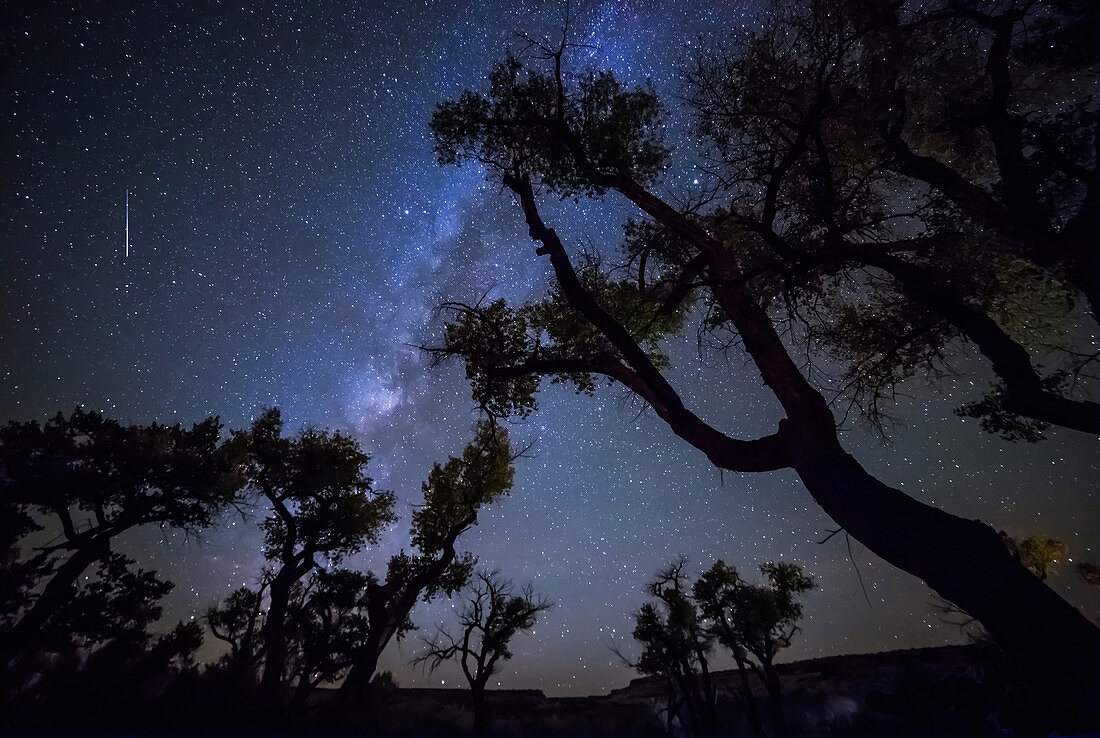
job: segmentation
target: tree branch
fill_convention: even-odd
[[[538,255],[549,255],[564,296],[570,305],[579,312],[602,333],[621,355],[626,364],[606,358],[583,365],[589,367],[581,371],[593,371],[615,378],[643,397],[677,434],[702,451],[719,467],[739,471],[757,471],[783,468],[790,465],[782,440],[776,434],[753,442],[736,441],[712,428],[687,409],[676,392],[625,328],[601,307],[582,285],[556,233],[544,224],[538,212],[529,178],[505,175],[504,183],[519,196],[532,238],[542,244],[537,250]],[[567,371],[577,371],[578,364],[564,364],[559,361],[528,365],[545,369],[570,367]]]

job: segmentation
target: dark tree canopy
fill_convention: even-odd
[[[781,736],[787,732],[783,711],[783,693],[774,662],[779,651],[790,646],[802,616],[802,606],[797,597],[815,587],[813,579],[804,574],[800,566],[787,562],[762,564],[759,570],[768,582],[762,585],[749,583],[742,579],[736,570],[719,560],[694,583],[692,592],[700,611],[710,624],[709,629],[714,638],[733,655],[744,682],[747,669],[751,669],[764,685],[767,692],[772,735]],[[750,715],[750,720],[760,735],[764,734],[751,691],[745,686],[742,696]]]
[[[666,698],[666,723],[668,731],[672,735],[675,720],[691,736],[707,736],[716,730],[717,685],[711,673],[710,665],[715,639],[693,597],[690,581],[685,571],[686,557],[677,561],[659,572],[657,576],[646,588],[652,599],[642,605],[635,615],[634,639],[642,646],[642,654],[633,665],[639,672],[658,678],[664,686]]]
[[[67,418],[60,413],[45,424],[10,422],[0,430],[0,492],[3,496],[5,563],[3,575],[0,651],[3,662],[47,644],[82,642],[85,646],[142,629],[160,615],[155,602],[172,587],[149,572],[132,569],[133,561],[112,551],[112,543],[121,533],[142,525],[155,524],[196,533],[211,524],[222,510],[238,501],[243,479],[237,450],[219,440],[219,420],[212,417],[188,430],[178,425],[126,426],[95,413],[77,409]],[[46,529],[56,536],[32,549],[25,536]],[[80,585],[84,573],[95,565],[98,574]]]
[[[959,410],[1011,438],[1035,440],[1047,424],[1100,433],[1100,409],[1079,379],[1096,360],[1094,347],[1073,345],[1083,304],[1095,308],[1098,245],[1096,139],[1094,4],[942,3],[920,7],[857,1],[774,6],[764,28],[699,58],[686,89],[711,186],[680,208],[656,194],[666,146],[654,92],[603,82],[597,95],[590,80],[611,80],[612,72],[570,70],[568,27],[559,42],[532,40],[524,58],[510,57],[494,69],[485,90],[438,106],[432,126],[441,163],[479,162],[514,195],[538,256],[548,257],[557,283],[546,300],[517,307],[498,302],[448,303],[451,317],[435,359],[462,357],[479,406],[494,416],[525,415],[533,410],[540,376],[576,383],[583,392],[601,375],[637,393],[674,432],[721,468],[742,472],[794,468],[815,500],[848,533],[982,621],[1027,673],[1059,673],[1060,685],[1039,685],[1070,727],[1084,704],[1085,684],[1100,688],[1100,631],[1025,569],[989,526],[949,515],[882,484],[843,449],[836,428],[846,414],[831,401],[841,396],[875,422],[883,418],[883,401],[901,381],[954,357],[979,358],[997,378],[993,392]],[[702,330],[747,357],[783,409],[784,420],[754,440],[741,439],[703,420],[684,403],[654,342],[674,334],[687,310],[703,315]],[[601,258],[577,260],[539,211],[541,198],[605,195],[619,194],[639,209],[641,221],[629,224],[619,263],[604,269]],[[1090,53],[1060,54],[1070,38],[1088,37]],[[792,353],[780,334],[805,345]],[[1040,319],[1020,321],[1022,306]]]
[[[733,655],[740,675],[740,690],[736,695],[751,729],[762,738],[785,735],[782,687],[773,663],[780,650],[790,646],[803,610],[797,596],[813,588],[813,581],[795,563],[764,564],[759,568],[769,583],[761,585],[745,582],[734,568],[719,560],[693,583],[685,571],[687,560],[683,556],[663,570],[646,586],[650,598],[635,615],[634,637],[644,650],[633,666],[641,672],[659,678],[665,686],[667,718],[670,730],[674,719],[692,736],[707,736],[719,730],[719,687],[712,673],[711,662],[717,644]],[[767,690],[770,724],[764,722],[753,694],[750,671]]]
[[[360,572],[340,567],[347,557],[378,541],[383,529],[395,521],[393,492],[376,492],[364,471],[368,458],[353,439],[343,434],[309,429],[285,438],[278,409],[265,411],[248,430],[234,434],[232,444],[247,460],[247,486],[269,514],[263,521],[265,566],[257,587],[242,587],[205,615],[213,635],[230,646],[221,666],[247,683],[259,669],[260,685],[271,694],[288,685],[296,687],[291,707],[304,707],[314,686],[344,678],[345,692],[351,693],[370,682],[379,657],[390,641],[414,628],[409,616],[416,603],[443,594],[449,596],[464,586],[474,566],[474,557],[456,551],[458,537],[476,523],[480,509],[508,492],[513,480],[512,455],[506,431],[499,425],[484,421],[460,456],[434,464],[423,487],[423,504],[414,509],[411,522],[412,554],[403,550],[389,559],[384,581],[372,572]]]
[[[365,472],[368,457],[353,438],[338,432],[305,429],[292,437],[283,437],[281,413],[275,407],[260,414],[249,430],[235,433],[231,443],[245,456],[247,485],[270,512],[263,521],[265,568],[260,591],[241,590],[231,596],[224,609],[213,609],[207,618],[216,636],[231,643],[230,660],[247,662],[263,660],[261,686],[271,691],[286,683],[294,666],[288,662],[291,647],[290,606],[301,579],[319,566],[333,564],[377,541],[384,528],[396,519],[393,513],[394,495],[390,492],[376,492]],[[265,595],[268,603],[260,624],[258,606]]]

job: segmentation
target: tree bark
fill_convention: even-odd
[[[756,701],[753,694],[751,682],[749,678],[749,666],[736,649],[733,649],[733,654],[737,667],[741,683],[742,699],[750,726],[755,734],[760,738],[767,738]]]
[[[1015,663],[1023,680],[1048,687],[1049,696],[1067,710],[1066,719],[1074,719],[1073,711],[1082,711],[1080,717],[1094,725],[1100,718],[1100,710],[1094,698],[1100,691],[1100,630],[1029,571],[1009,551],[998,532],[978,521],[961,519],[913,499],[874,478],[837,444],[832,450],[800,458],[794,467],[815,500],[835,522],[879,557],[925,581],[936,592],[979,620]]]
[[[368,606],[369,630],[367,639],[357,651],[354,663],[340,689],[344,695],[363,694],[375,672],[379,658],[387,645],[403,624],[425,588],[438,579],[456,557],[455,542],[462,530],[458,530],[448,537],[441,555],[427,570],[407,583],[388,582],[383,585],[374,585],[368,592]]]

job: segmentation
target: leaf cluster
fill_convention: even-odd
[[[444,330],[442,346],[431,350],[438,362],[453,357],[463,357],[473,398],[491,417],[527,417],[536,407],[536,393],[543,373],[551,375],[554,383],[571,383],[579,393],[591,394],[597,386],[596,372],[589,371],[583,361],[600,357],[619,357],[617,349],[567,301],[556,283],[544,299],[526,303],[515,309],[500,299],[485,305],[447,304],[450,314]],[[678,304],[666,307],[662,293],[668,291],[666,284],[643,290],[632,282],[616,278],[600,268],[599,261],[592,256],[577,269],[578,278],[597,303],[629,332],[632,338],[646,350],[657,369],[669,365],[660,343],[665,337],[680,330],[688,312]],[[563,365],[544,372],[526,368],[529,362],[552,362],[564,359]]]
[[[457,534],[476,523],[478,510],[511,490],[514,478],[511,450],[506,430],[497,424],[484,420],[478,423],[474,440],[465,447],[461,457],[450,457],[445,464],[435,463],[423,485],[424,504],[412,513],[412,543],[425,555],[433,556],[452,545]]]
[[[178,425],[125,426],[98,413],[77,409],[67,418],[61,413],[40,426],[37,421],[8,423],[0,431],[0,466],[4,473],[2,484],[6,503],[24,511],[28,509],[59,516],[71,542],[89,527],[112,535],[131,526],[154,522],[195,532],[211,523],[216,512],[235,501],[240,488],[238,472],[228,448],[219,443],[220,422],[214,416],[187,429]],[[11,519],[8,525],[18,525],[20,535],[29,531],[25,512]],[[86,520],[74,519],[73,514],[85,514]]]
[[[759,665],[770,665],[780,649],[789,647],[804,611],[798,596],[814,588],[815,583],[798,565],[789,563],[764,563],[759,568],[767,583],[757,584],[746,582],[734,568],[719,560],[693,583],[683,571],[686,560],[682,559],[663,570],[646,588],[653,600],[644,604],[636,614],[634,637],[645,649],[636,666],[641,672],[666,677],[694,673],[706,665],[706,658],[716,642],[734,653],[740,663],[756,659]]]
[[[628,90],[610,72],[594,71],[582,75],[574,87],[567,89],[561,77],[531,69],[519,59],[511,55],[491,70],[487,92],[465,91],[458,100],[439,103],[430,123],[440,164],[460,164],[468,160],[478,161],[498,172],[524,171],[536,174],[546,187],[564,197],[601,195],[607,188],[596,181],[600,175],[615,176],[628,172],[643,181],[653,180],[665,166],[669,152],[660,140],[660,107],[652,89]]]
[[[159,601],[174,588],[174,584],[159,579],[154,572],[135,568],[133,559],[113,552],[99,563],[95,575],[91,576],[50,620],[48,629],[41,636],[56,650],[66,650],[70,648],[88,649],[95,645],[113,641],[123,641],[143,645],[150,639],[147,628],[160,618],[162,611]]]
[[[335,563],[360,550],[368,543],[376,543],[385,526],[397,520],[393,513],[394,497],[392,492],[374,490],[364,470],[369,459],[356,440],[342,433],[307,428],[292,438],[283,437],[281,414],[276,407],[264,412],[247,432],[238,432],[237,441],[247,450],[249,461],[248,478],[253,488],[272,504],[274,512],[264,520],[265,556],[269,559],[285,559],[288,546],[297,551],[325,555]]]

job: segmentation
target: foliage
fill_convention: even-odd
[[[467,91],[456,101],[440,103],[431,122],[440,164],[460,164],[468,160],[486,163],[503,170],[537,170],[546,186],[564,197],[602,194],[607,188],[594,181],[594,174],[615,175],[626,171],[649,181],[664,168],[668,154],[659,137],[660,111],[656,96],[651,91],[624,90],[610,71],[591,71],[578,77],[575,95],[559,96],[561,79],[526,67],[517,57],[510,56],[491,70],[487,93]],[[590,153],[590,158],[580,164],[567,143],[547,133],[547,126],[564,125],[575,135],[574,145]]]
[[[452,457],[444,464],[435,463],[423,487],[424,505],[413,512],[412,520],[412,543],[425,555],[436,554],[453,543],[453,532],[476,524],[478,510],[507,492],[513,484],[513,472],[509,442],[504,430],[485,421],[478,425],[474,441],[466,446],[461,457]]]
[[[474,556],[456,551],[457,539],[477,522],[479,509],[507,494],[513,483],[513,457],[506,429],[489,419],[478,423],[474,438],[458,457],[450,457],[446,463],[434,465],[423,485],[424,505],[414,510],[411,528],[412,542],[419,553],[410,555],[403,551],[389,559],[385,582],[368,581],[366,599],[371,628],[342,687],[347,691],[368,688],[379,657],[392,638],[400,638],[414,627],[408,616],[418,600],[430,601],[441,593],[449,597],[466,585],[476,562]]]
[[[250,489],[271,509],[264,521],[264,557],[270,564],[263,574],[262,591],[238,590],[223,607],[210,610],[207,619],[216,636],[231,643],[230,662],[245,666],[263,660],[261,686],[272,692],[288,678],[288,670],[293,670],[292,647],[308,650],[290,631],[293,599],[301,594],[300,579],[318,567],[321,556],[333,565],[379,539],[382,530],[396,519],[392,511],[395,496],[390,492],[376,492],[364,471],[369,457],[362,452],[357,441],[342,433],[306,428],[293,437],[283,437],[281,412],[276,407],[264,411],[247,431],[234,432],[233,443],[247,458],[246,478]],[[327,658],[310,653],[296,660],[307,662],[306,676]],[[268,602],[261,621],[259,603],[265,594]],[[320,579],[321,591],[330,580]]]
[[[1096,358],[1071,349],[1075,280],[1091,270],[1065,268],[1083,249],[1069,243],[1089,171],[1090,129],[1096,113],[1088,81],[1096,72],[1079,57],[1068,67],[1042,59],[1040,38],[1060,39],[1093,11],[1072,2],[1054,12],[992,5],[936,12],[852,2],[837,6],[773,4],[764,11],[764,25],[735,34],[727,48],[709,47],[691,63],[686,94],[713,189],[693,200],[687,213],[717,237],[725,259],[765,305],[777,300],[810,343],[808,370],[829,381],[827,389],[879,429],[886,426],[897,386],[919,374],[933,381],[959,371],[946,360],[971,340],[1004,381],[991,395],[959,409],[1010,440],[1037,440],[1051,422],[1096,432],[1095,412],[1067,415],[1069,391],[1056,377],[1077,373]],[[530,63],[510,57],[493,70],[486,93],[469,91],[437,108],[432,125],[441,164],[481,160],[492,174],[531,175],[538,184],[567,197],[619,188],[660,223],[630,224],[625,252],[639,278],[586,287],[598,299],[622,287],[638,305],[660,305],[674,291],[677,305],[708,285],[692,248],[645,201],[630,194],[656,177],[655,158],[622,153],[652,145],[658,102],[652,89],[622,90],[609,72],[572,75],[568,68],[569,43],[565,34],[560,45],[531,41],[538,53]],[[594,327],[554,295],[546,302],[511,310],[501,303],[459,311],[448,327],[441,353],[464,356],[477,401],[492,413],[527,415],[535,405],[536,374],[514,370],[527,365],[591,392],[594,373],[551,366],[554,359],[584,357],[606,348]],[[1034,227],[1054,238],[1065,225],[1065,257],[1033,247],[1042,234],[1023,242],[1009,196],[1014,192],[1034,192]],[[1023,56],[1001,60],[995,47],[974,40],[1016,25],[1028,32],[1010,37]],[[1008,91],[991,90],[986,68],[1007,63]],[[729,318],[709,305],[704,331],[727,331]],[[614,315],[642,345],[652,348],[624,315],[640,315],[629,308]],[[1054,87],[1033,84],[1031,73],[1072,80]],[[967,198],[945,182],[974,181]],[[999,127],[1022,126],[1022,136],[1009,141]],[[1000,212],[984,204],[979,218],[975,204],[1002,197]],[[680,327],[676,320],[654,330],[664,336]],[[937,177],[928,174],[927,156],[938,162]]]
[[[686,558],[680,559],[659,572],[656,579],[647,585],[647,593],[654,599],[643,604],[635,615],[634,639],[644,648],[634,666],[639,672],[661,679],[666,695],[666,718],[670,732],[675,718],[690,735],[705,735],[712,730],[715,720],[716,686],[710,676],[709,661],[715,638],[707,627],[691,593],[691,585],[684,572]]]
[[[206,611],[204,619],[214,636],[230,645],[230,650],[223,658],[223,664],[238,666],[247,671],[254,667],[261,652],[262,645],[259,640],[259,635],[263,625],[262,591],[256,591],[246,587],[241,587],[233,592],[219,605],[212,606]]]
[[[98,563],[97,571],[51,619],[54,637],[60,636],[73,645],[86,648],[94,644],[115,641],[143,642],[148,636],[147,628],[161,618],[162,610],[158,602],[175,586],[156,577],[155,573],[134,568],[134,560],[120,554],[112,553]]]
[[[718,560],[694,585],[693,592],[704,616],[713,623],[713,632],[720,643],[742,659],[755,658],[760,666],[772,664],[780,649],[790,646],[792,638],[798,630],[797,622],[802,618],[802,606],[796,596],[813,589],[814,580],[805,575],[800,566],[789,563],[765,563],[759,568],[769,584],[756,585],[745,582],[735,569]]]
[[[769,692],[773,734],[784,735],[781,686],[773,662],[780,649],[789,647],[803,613],[797,597],[815,586],[798,565],[787,563],[769,563],[759,566],[768,583],[761,585],[746,583],[734,568],[719,560],[692,584],[684,571],[686,559],[682,557],[664,570],[646,588],[652,600],[644,604],[635,615],[634,637],[643,647],[643,653],[634,665],[642,673],[658,677],[665,684],[670,722],[674,714],[686,731],[696,736],[713,730],[717,692],[708,666],[716,643],[732,653],[742,677],[740,699],[752,728],[761,736],[765,735],[746,672],[750,668]]]
[[[366,594],[372,575],[345,569],[337,569],[315,571],[308,581],[293,593],[288,614],[288,627],[289,637],[294,646],[291,651],[289,670],[297,675],[300,690],[305,690],[304,683],[313,686],[325,682],[336,681],[351,667],[357,649],[369,633],[370,622],[366,607]]]
[[[453,303],[444,306],[452,317],[446,324],[442,346],[431,350],[439,362],[458,355],[464,358],[475,402],[492,417],[527,417],[536,407],[539,372],[512,370],[529,362],[532,366],[559,361],[568,362],[576,358],[622,360],[614,346],[567,302],[558,285],[553,285],[545,298],[512,309],[502,300],[475,306]],[[611,278],[594,257],[586,259],[577,272],[581,283],[598,304],[627,330],[633,339],[648,350],[652,361],[659,369],[669,366],[660,344],[665,337],[680,330],[687,314],[676,301],[667,303],[667,287],[645,292],[632,283]],[[577,392],[592,395],[597,385],[596,373],[582,362],[551,372],[553,383],[572,383]]]
[[[1010,549],[1030,571],[1042,580],[1046,580],[1056,567],[1068,554],[1068,547],[1062,540],[1034,535],[1020,540],[1007,538],[1007,543]]]
[[[249,453],[248,477],[251,487],[271,504],[272,512],[263,522],[266,559],[280,561],[284,565],[322,555],[334,563],[376,541],[382,530],[395,519],[392,512],[394,497],[391,492],[376,492],[372,487],[372,480],[363,473],[369,457],[361,451],[357,441],[339,432],[305,429],[292,438],[281,437],[282,423],[280,411],[273,407],[256,419],[248,433],[238,433],[236,439]]]
[[[220,511],[238,501],[242,481],[239,456],[230,443],[219,443],[220,422],[214,416],[185,430],[181,425],[127,425],[78,408],[67,418],[60,413],[44,424],[11,422],[0,428],[0,479],[4,502],[3,546],[5,550],[0,586],[3,662],[39,647],[86,649],[106,641],[144,638],[145,627],[160,616],[156,602],[172,587],[150,572],[133,569],[134,561],[111,551],[112,542],[124,532],[149,523],[196,533],[213,522]],[[29,552],[31,535],[47,529],[58,538]],[[83,575],[92,566],[99,568],[96,576]]]

